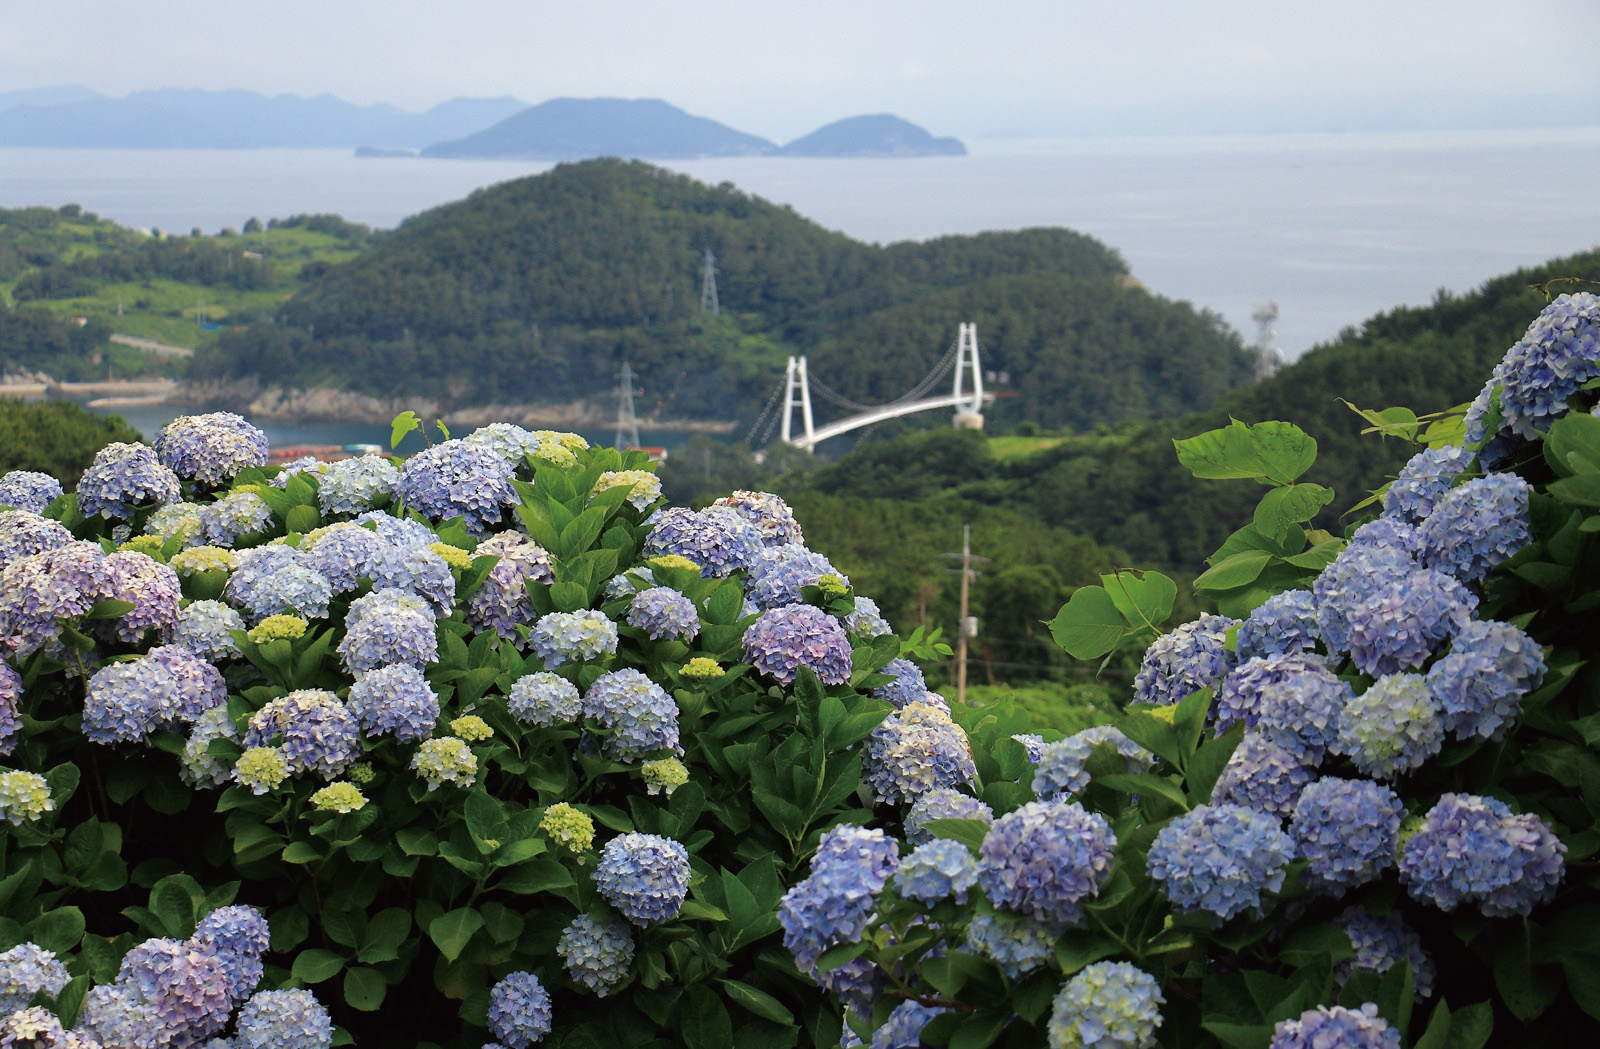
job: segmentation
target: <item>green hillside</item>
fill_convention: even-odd
[[[550,403],[608,394],[625,360],[641,378],[641,408],[676,417],[752,418],[780,379],[787,355],[816,353],[866,393],[924,371],[946,351],[959,320],[977,320],[986,350],[1027,378],[1037,405],[1065,397],[1080,368],[1110,372],[1131,386],[1126,397],[1078,404],[1075,426],[1196,408],[1246,380],[1249,366],[1237,336],[1191,309],[1137,291],[1116,252],[1084,235],[1056,228],[995,233],[881,247],[857,242],[726,183],[714,187],[638,162],[605,160],[562,165],[545,174],[497,185],[409,220],[369,251],[309,283],[279,310],[279,322],[228,335],[193,364],[196,376],[344,387],[379,396],[442,395],[459,403]],[[701,312],[701,266],[706,248],[715,253],[719,315]],[[1166,388],[1183,388],[1188,396],[1173,400]]]

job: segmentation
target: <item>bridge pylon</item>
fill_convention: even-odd
[[[983,373],[981,369],[975,323],[961,323],[958,330],[957,358],[954,369],[953,394],[956,404],[956,411],[953,417],[953,425],[957,428],[982,429],[983,423],[982,409],[984,404]],[[972,392],[969,400],[964,391],[964,380],[970,367]]]
[[[793,443],[812,451],[815,446],[815,431],[805,357],[789,356],[786,373],[785,405],[780,438],[786,443]],[[801,411],[804,438],[798,442],[793,439],[792,426],[794,411],[798,407]]]

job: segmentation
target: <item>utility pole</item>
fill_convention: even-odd
[[[959,623],[956,660],[957,705],[965,703],[967,668],[968,638],[977,636],[977,619],[969,615],[970,579],[977,574],[971,567],[974,561],[988,563],[990,558],[974,556],[971,552],[970,539],[970,524],[964,523],[962,552],[958,553],[946,553],[941,556],[961,558],[962,568],[946,571],[957,571],[961,574]]]
[[[704,249],[702,273],[701,313],[716,315],[721,313],[716,283],[716,260],[711,248]]]

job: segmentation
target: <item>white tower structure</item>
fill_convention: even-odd
[[[960,323],[958,331],[957,357],[954,370],[953,393],[956,409],[952,424],[957,428],[982,429],[983,378],[978,355],[978,347],[975,323]],[[964,378],[970,367],[973,389],[970,401],[965,400]]]
[[[781,429],[781,439],[786,443],[792,443],[792,426],[793,410],[797,407],[801,408],[803,430],[807,442],[811,442],[815,431],[806,366],[806,358],[802,356],[798,358],[790,356],[787,363],[785,398],[785,406]],[[808,450],[814,447],[813,443],[806,443]]]
[[[638,424],[633,402],[635,373],[631,371],[629,364],[625,362],[622,369],[619,393],[619,403],[615,437],[613,447],[623,449],[640,447]],[[623,443],[626,436],[627,444]]]
[[[1258,326],[1257,338],[1255,343],[1256,361],[1256,377],[1258,381],[1271,376],[1285,363],[1281,352],[1275,345],[1275,330],[1273,326],[1279,316],[1279,309],[1275,301],[1253,307],[1252,317]]]

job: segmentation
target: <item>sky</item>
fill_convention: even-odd
[[[416,112],[453,97],[513,97],[532,104],[554,97],[660,98],[689,111],[781,143],[845,116],[888,111],[940,134],[969,138],[1275,131],[1600,125],[1600,64],[1591,59],[1600,34],[1600,0],[992,0],[742,0],[581,0],[282,0],[252,5],[229,0],[0,0],[0,92],[76,83],[111,96],[152,88],[247,89],[267,94],[332,95],[357,104],[387,103]]]

